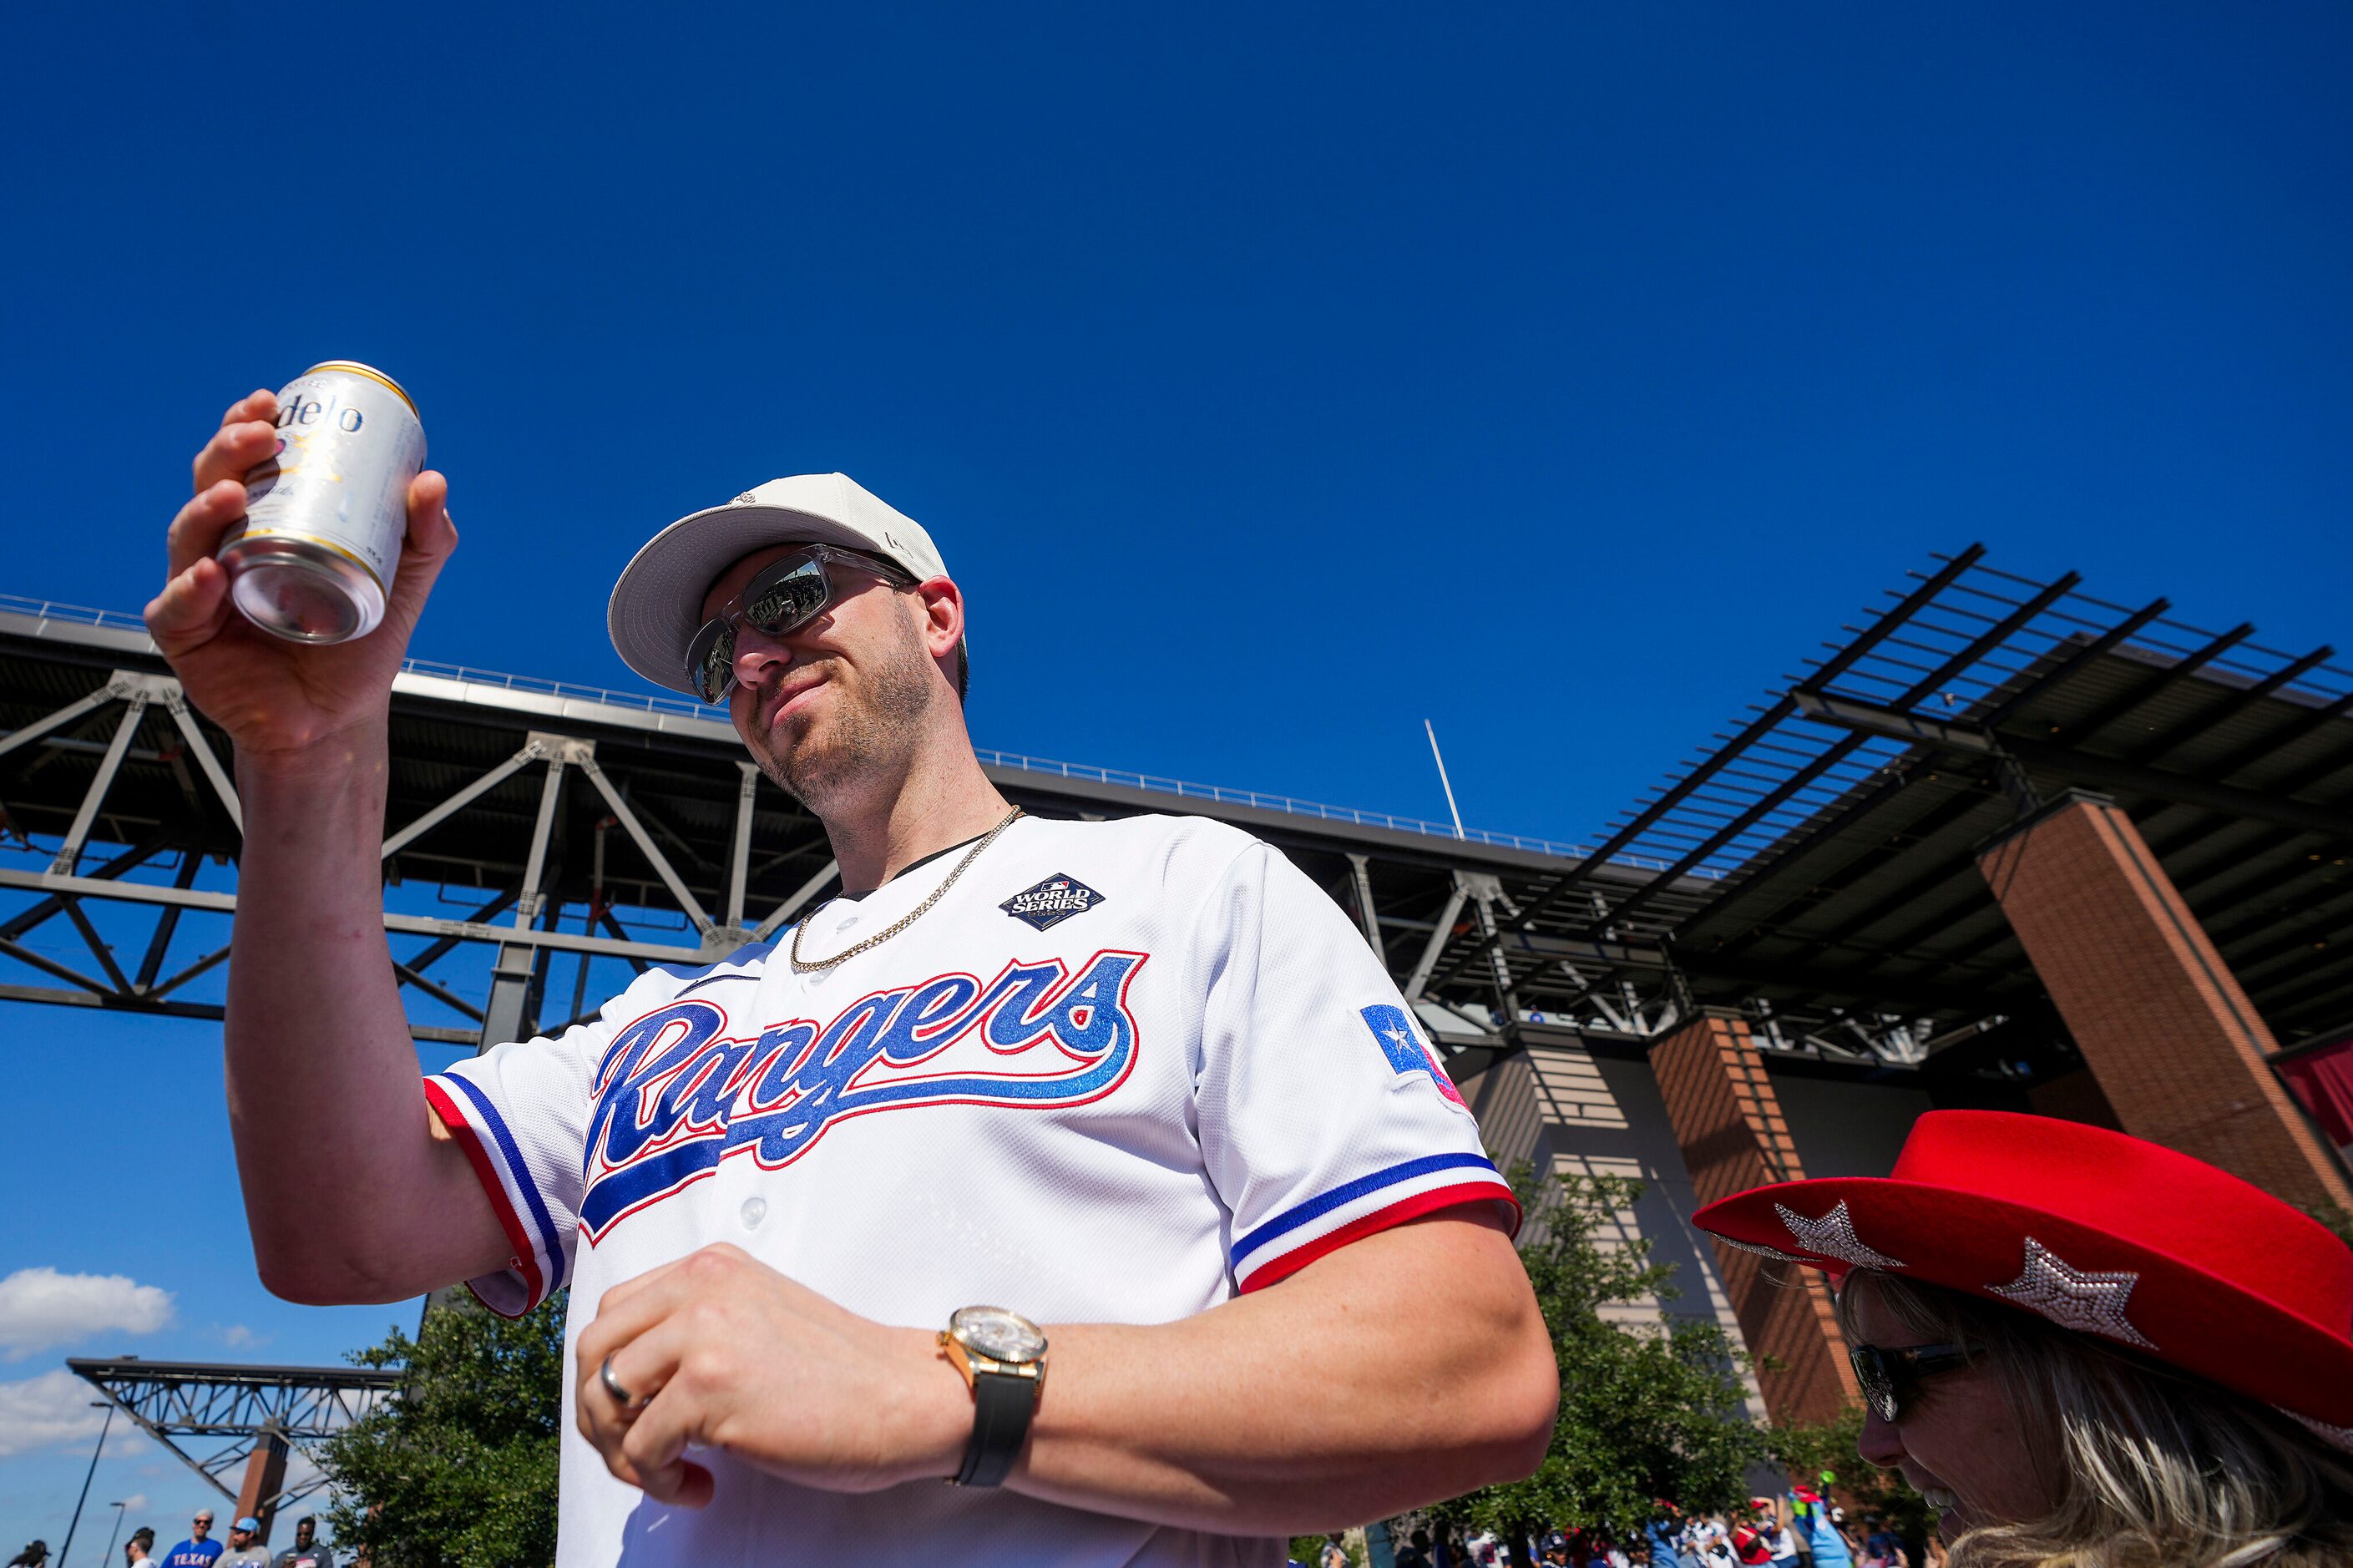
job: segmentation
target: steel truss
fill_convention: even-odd
[[[241,1498],[228,1478],[276,1444],[280,1458],[288,1447],[315,1458],[315,1447],[396,1394],[403,1373],[396,1369],[251,1366],[76,1358],[66,1364],[129,1416],[143,1431],[234,1504]],[[274,1511],[302,1500],[326,1485],[314,1462],[311,1472],[290,1487],[275,1487],[245,1501],[266,1522]]]
[[[1841,962],[1793,968],[1688,935],[1855,795],[1882,787],[1919,747],[1878,734],[1822,741],[1799,693],[1786,697],[1595,850],[1451,833],[1363,813],[1018,758],[984,762],[997,787],[1035,815],[1090,818],[1185,809],[1232,822],[1279,846],[1349,913],[1443,1048],[1468,1056],[1458,1077],[1534,1038],[1636,1055],[1705,1005],[1744,1006],[1769,1058],[1867,1075],[1907,1071],[2010,1019],[1968,1069],[1978,1075],[2063,1069],[2065,1045],[2015,952],[1931,964],[1845,963],[1856,951],[1901,959],[1878,926],[1847,933],[1824,952]],[[839,885],[822,826],[755,771],[731,729],[697,706],[412,663],[395,681],[385,863],[388,959],[421,1045],[459,1050],[580,1021],[646,964],[702,964],[744,942],[767,938]],[[126,617],[0,602],[0,998],[216,1020],[243,822],[223,738],[190,709],[138,625]],[[1824,663],[1844,670],[1900,625],[1902,613]],[[1897,608],[1908,615],[1960,574],[1949,567]]]
[[[747,941],[765,940],[839,883],[820,825],[760,775],[728,727],[691,705],[528,684],[416,664],[396,680],[385,865],[388,956],[420,1044],[461,1049],[578,1021],[628,978],[623,966],[703,963]],[[0,977],[0,998],[217,1020],[243,818],[222,738],[194,712],[139,629],[101,615],[18,614],[0,609],[0,892],[19,900],[0,917],[0,956],[32,973]],[[1225,818],[1281,846],[1348,911],[1449,1049],[1508,1049],[1519,1023],[1648,1040],[1677,1016],[1660,949],[1586,941],[1559,946],[1567,994],[1527,1003],[1502,966],[1439,984],[1431,968],[1461,927],[1487,930],[1574,859],[1546,847],[1436,836],[1390,818],[1050,763],[990,762],[987,771],[1009,797],[1042,816],[1097,818],[1180,808]],[[1606,868],[1607,885],[1641,876],[1639,868]]]

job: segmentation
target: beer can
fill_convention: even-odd
[[[396,381],[369,366],[348,360],[316,364],[279,392],[277,452],[246,474],[247,514],[218,552],[237,608],[261,629],[302,643],[334,643],[365,636],[382,622],[406,532],[407,490],[425,462],[425,437],[414,404]]]

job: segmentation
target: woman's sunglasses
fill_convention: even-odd
[[[1895,1422],[1915,1383],[1924,1378],[1966,1367],[1968,1356],[1958,1344],[1947,1343],[1891,1349],[1859,1343],[1849,1346],[1849,1355],[1866,1403],[1883,1421]]]
[[[735,686],[734,666],[739,627],[747,625],[768,637],[781,637],[805,626],[858,584],[842,574],[866,573],[897,587],[912,586],[915,578],[890,564],[856,552],[821,544],[804,545],[758,571],[745,588],[700,627],[690,643],[686,664],[690,687],[708,705],[723,702]]]

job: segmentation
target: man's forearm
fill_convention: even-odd
[[[420,1092],[415,1048],[386,955],[379,870],[387,748],[380,721],[347,742],[330,742],[303,756],[239,763],[238,783],[246,829],[227,985],[227,1081],[232,1130],[260,1275],[274,1292],[306,1300],[394,1300],[448,1281],[432,1261],[458,1232],[480,1237],[488,1205],[453,1150],[434,1145]],[[473,1226],[451,1224],[479,1207]]]
[[[1547,1447],[1558,1400],[1554,1353],[1524,1272],[1500,1226],[1466,1208],[1357,1240],[1280,1284],[1180,1322],[1150,1327],[1082,1326],[1051,1330],[1050,1374],[1014,1489],[1071,1506],[1225,1533],[1295,1533],[1352,1525],[1534,1471]]]

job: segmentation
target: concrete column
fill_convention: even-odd
[[[2129,818],[2104,797],[2077,792],[2039,812],[1980,852],[1978,864],[2124,1131],[2215,1164],[2293,1203],[2353,1208],[2353,1190],[2335,1155],[2310,1127],[2264,1058],[2277,1047],[2272,1035]]]
[[[1709,1008],[1653,1047],[1649,1056],[1688,1173],[1702,1205],[1772,1182],[1802,1179],[1804,1174],[1762,1059],[1753,1047],[1746,1021],[1738,1015]],[[1828,1288],[1819,1270],[1781,1264],[1714,1240],[1718,1269],[1750,1352],[1777,1359],[1782,1365],[1756,1374],[1768,1411],[1778,1423],[1828,1421],[1861,1398]]]
[[[272,1424],[259,1433],[248,1458],[232,1520],[250,1515],[257,1518],[261,1526],[256,1542],[266,1545],[269,1538],[278,1495],[282,1490],[290,1449],[282,1432]]]

